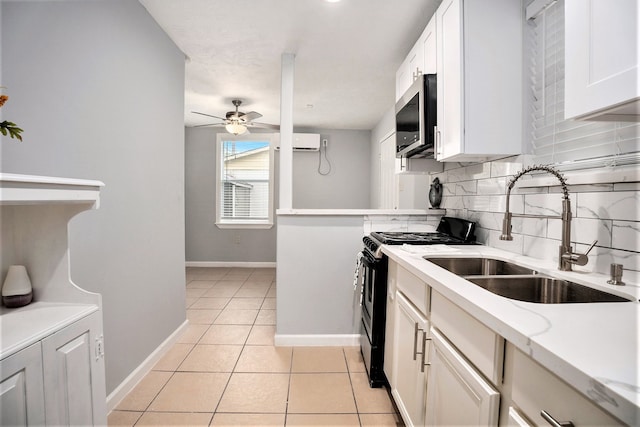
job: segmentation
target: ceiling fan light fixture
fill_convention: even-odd
[[[225,125],[225,129],[230,133],[234,135],[240,135],[244,134],[247,130],[247,127],[241,124],[236,122],[235,123],[231,122],[233,123],[228,123]]]

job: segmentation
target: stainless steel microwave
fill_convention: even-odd
[[[434,158],[435,140],[434,131],[437,124],[437,100],[436,96],[437,82],[435,74],[427,74],[419,76],[396,104],[395,110],[396,116],[396,157],[408,157]]]

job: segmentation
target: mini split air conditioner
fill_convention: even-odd
[[[292,147],[294,151],[318,151],[320,147],[320,134],[310,134],[294,133],[293,136]],[[280,137],[278,137],[275,149],[278,150],[280,149]]]

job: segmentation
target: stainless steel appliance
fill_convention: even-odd
[[[388,383],[383,371],[384,353],[385,326],[388,258],[381,252],[381,245],[400,245],[404,244],[423,245],[443,244],[452,245],[464,245],[475,244],[475,223],[470,221],[451,217],[443,217],[438,226],[436,232],[373,232],[368,236],[363,237],[364,248],[362,252],[362,267],[360,271],[362,290],[362,306],[360,342],[362,355],[364,360],[371,387],[379,387]]]
[[[436,74],[427,74],[420,76],[397,102],[395,107],[396,119],[396,157],[413,157],[434,158],[435,136],[434,131],[437,123]]]

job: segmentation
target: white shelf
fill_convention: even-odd
[[[12,309],[0,306],[0,326],[2,342],[0,353],[0,360],[30,345],[88,315],[100,309],[96,304],[78,304],[35,302],[23,307]]]
[[[105,185],[101,181],[39,176],[0,173],[0,205],[44,204],[55,203],[94,203],[98,208],[100,195],[100,189]]]

